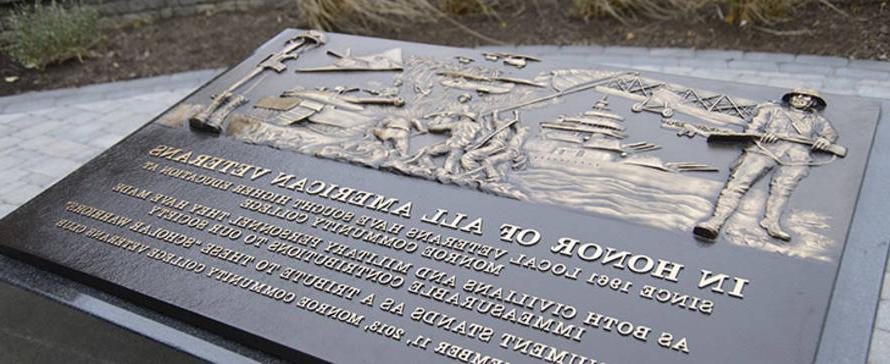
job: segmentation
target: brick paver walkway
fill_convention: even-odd
[[[206,70],[144,79],[0,98],[0,169],[10,171],[0,175],[0,217],[5,215],[139,127],[214,76],[220,70]],[[587,46],[577,47],[534,46],[498,49],[542,56],[553,55],[585,55],[591,64],[600,64],[711,79],[780,87],[810,87],[829,93],[890,99],[890,62],[848,60],[843,58],[785,54],[660,48],[606,47]],[[885,271],[880,303],[869,356],[869,363],[890,363],[890,273]],[[23,169],[5,169],[18,164]]]

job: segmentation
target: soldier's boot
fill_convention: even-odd
[[[219,133],[221,130],[210,125],[208,125],[208,122],[214,112],[226,101],[233,95],[227,91],[214,97],[210,105],[209,105],[200,112],[189,119],[189,123],[192,128],[211,131],[214,132]]]
[[[780,223],[780,221],[785,204],[789,198],[781,193],[771,193],[768,198],[766,203],[765,216],[760,222],[760,226],[767,231],[767,232],[771,237],[785,241],[791,241],[791,236],[789,233],[785,232]]]
[[[693,234],[700,237],[712,240],[718,238],[720,230],[735,209],[734,205],[718,199],[717,205],[713,214],[709,219],[699,223],[693,228]]]
[[[247,103],[247,99],[241,95],[236,95],[232,97],[229,97],[228,101],[212,114],[206,122],[205,127],[216,132],[221,132],[224,121],[235,109],[244,104]]]
[[[722,226],[725,222],[725,218],[718,216],[712,216],[711,218],[705,221],[698,223],[693,229],[693,234],[697,236],[711,240],[716,239]]]

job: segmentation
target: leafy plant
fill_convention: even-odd
[[[46,5],[36,2],[30,6],[23,6],[15,10],[9,18],[13,38],[7,54],[26,67],[31,68],[43,69],[49,64],[62,62],[74,58],[82,61],[84,57],[90,54],[90,49],[96,45],[101,39],[98,28],[98,13],[96,9],[78,4],[67,7],[53,1]]]

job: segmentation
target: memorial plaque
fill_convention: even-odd
[[[814,361],[853,218],[882,105],[872,101],[802,89],[777,89],[591,65],[580,57],[537,57],[290,30],[264,44],[251,56],[0,222],[0,243],[5,254],[58,271],[288,360],[314,358],[332,362],[552,363],[735,362],[805,363]]]

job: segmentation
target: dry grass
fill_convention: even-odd
[[[623,21],[640,17],[655,19],[662,19],[683,17],[691,14],[714,9],[727,22],[737,24],[749,23],[770,25],[782,20],[793,7],[812,0],[572,0],[574,11],[585,19],[608,16]],[[827,0],[817,0],[828,6],[832,6]]]
[[[373,24],[385,24],[392,27],[397,27],[401,24],[411,24],[435,22],[443,20],[471,35],[490,43],[499,44],[505,44],[499,40],[488,37],[473,30],[455,20],[441,9],[439,4],[434,4],[428,0],[297,0],[300,16],[304,24],[314,29],[325,30],[342,30],[346,26],[355,26],[362,30],[368,29]],[[478,8],[481,12],[495,15],[492,4],[497,0],[451,0],[451,6],[454,11]]]
[[[342,30],[345,25],[354,25],[364,28],[373,23],[391,23],[403,20],[410,20],[414,22],[427,22],[435,20],[435,15],[429,13],[429,8],[434,6],[426,0],[297,0],[301,19],[311,28],[328,31],[333,30]]]
[[[500,4],[500,0],[440,0],[439,7],[446,14],[463,16],[468,15],[482,15],[494,17],[497,17],[497,13],[496,9]]]
[[[607,17],[611,17],[624,22],[629,19],[634,19],[640,16],[645,18],[660,19],[672,18],[695,10],[701,7],[701,3],[708,0],[572,0],[573,10],[580,16],[587,20],[594,18]]]
[[[565,9],[587,20],[604,17],[611,17],[623,22],[638,19],[675,19],[695,15],[718,16],[727,22],[735,24],[772,25],[784,19],[793,7],[809,2],[817,1],[837,11],[828,0],[536,0],[532,1],[516,0],[297,0],[299,11],[305,25],[322,30],[343,30],[347,27],[356,27],[362,31],[372,25],[386,24],[392,26],[409,23],[426,23],[444,20],[481,39],[494,43],[498,42],[465,27],[452,17],[456,16],[483,15],[498,18],[498,8],[517,9],[524,11],[534,11],[544,5]]]
[[[789,10],[795,5],[804,2],[801,0],[720,0],[719,3],[724,14],[724,20],[730,23],[741,23],[746,22],[770,25],[784,18]]]

